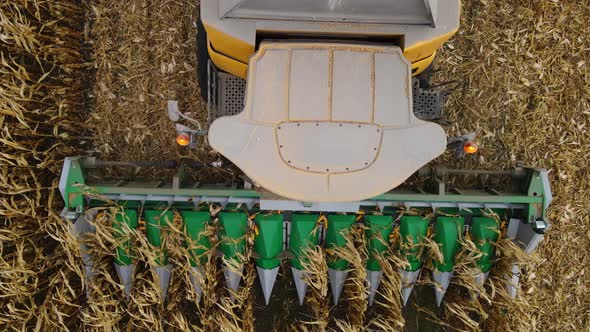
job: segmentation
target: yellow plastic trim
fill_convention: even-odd
[[[208,40],[208,51],[213,62],[220,69],[234,75],[245,79],[247,75],[249,61],[251,56],[255,52],[254,46],[233,37],[205,24]],[[412,64],[413,76],[417,75],[423,72],[433,61],[437,50],[459,30],[455,30],[427,41],[419,42],[409,47],[404,50],[404,55]]]
[[[208,51],[212,61],[218,68],[231,74],[237,76],[241,78],[246,79],[248,70],[248,65],[244,63],[235,60],[217,52],[211,47],[211,43],[208,46]],[[436,51],[428,57],[411,63],[413,76],[419,75],[421,73],[432,63],[436,55]]]
[[[245,63],[248,63],[251,56],[254,53],[255,49],[254,45],[249,44],[239,39],[233,37],[216,29],[210,25],[204,24],[209,42],[218,53],[223,54],[238,61]]]
[[[409,61],[413,63],[421,59],[423,59],[433,54],[447,41],[458,31],[458,28],[448,33],[439,36],[427,41],[422,41],[410,46],[404,50],[404,55]]]
[[[220,69],[231,74],[239,77],[245,79],[247,78],[248,65],[244,63],[235,60],[231,58],[217,52],[211,47],[211,43],[208,43],[208,49],[209,55],[213,63]]]
[[[432,55],[424,59],[412,63],[412,70],[413,76],[416,76],[423,72],[433,61],[436,55],[436,50]]]

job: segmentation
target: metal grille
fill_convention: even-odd
[[[412,91],[413,95],[413,111],[416,117],[422,120],[431,120],[440,119],[442,116],[442,111],[445,103],[445,99],[441,89],[425,89],[421,88],[419,79],[413,78],[413,87]]]
[[[212,121],[219,117],[226,116],[236,115],[242,112],[244,107],[244,102],[246,81],[238,77],[225,73],[219,72],[217,73],[218,79],[218,101],[217,103],[218,107],[212,111]]]
[[[211,105],[209,121],[211,122],[220,117],[236,115],[243,111],[245,94],[246,82],[244,79],[222,72],[217,72],[217,84],[218,88],[217,101],[216,105]],[[442,118],[442,112],[445,102],[444,93],[439,89],[427,89],[421,88],[419,80],[414,78],[412,91],[413,95],[413,111],[416,117],[426,121],[438,119]]]

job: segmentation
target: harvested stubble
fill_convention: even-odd
[[[455,124],[447,128],[448,134],[463,134],[477,130],[481,149],[478,159],[470,159],[457,163],[457,167],[490,169],[515,166],[519,161],[529,165],[536,165],[549,169],[554,199],[548,215],[554,225],[538,250],[539,258],[525,271],[521,298],[512,303],[497,304],[487,308],[490,317],[482,327],[487,330],[587,330],[590,325],[590,275],[588,268],[590,261],[590,218],[587,212],[590,201],[590,169],[587,164],[590,159],[590,64],[587,59],[590,49],[590,1],[576,1],[525,0],[519,1],[496,0],[492,1],[473,0],[464,2],[462,24],[458,34],[439,54],[437,66],[440,70],[434,78],[440,82],[456,82],[458,87],[450,97],[446,117]]]
[[[113,160],[176,160],[183,158],[205,161],[218,160],[217,154],[211,152],[205,140],[201,139],[197,150],[181,148],[175,142],[177,132],[168,117],[167,104],[169,100],[178,100],[180,111],[197,120],[200,126],[207,126],[207,116],[198,88],[196,68],[196,31],[194,26],[198,12],[198,1],[182,0],[167,1],[163,0],[95,0],[91,2],[90,22],[90,38],[92,43],[95,67],[95,83],[93,87],[93,109],[86,123],[94,131],[94,143],[96,151],[102,158]],[[206,169],[196,175],[201,181],[206,180],[210,181],[231,178],[234,173],[228,170]],[[163,175],[162,171],[152,170],[141,175],[159,177]],[[186,123],[195,128],[195,123]]]

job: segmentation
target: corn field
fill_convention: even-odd
[[[64,330],[78,320],[77,313],[81,306],[80,282],[76,278],[80,268],[77,256],[77,245],[68,237],[68,225],[59,218],[60,197],[57,188],[62,159],[67,155],[79,153],[89,138],[84,122],[87,117],[87,88],[84,40],[85,10],[75,1],[3,1],[0,5],[1,70],[0,107],[1,144],[0,161],[2,186],[0,198],[1,236],[1,308],[0,324],[3,330]]]
[[[57,187],[63,158],[92,152],[111,160],[168,160],[183,157],[209,162],[219,158],[203,141],[195,151],[175,146],[176,133],[166,114],[166,100],[177,99],[182,110],[206,125],[206,115],[197,84],[195,22],[198,12],[198,0],[2,0],[0,10],[0,330],[21,331],[107,330],[194,331],[359,331],[366,330],[413,331],[590,331],[590,216],[587,211],[590,204],[590,62],[590,2],[586,0],[463,0],[461,27],[458,34],[438,52],[434,82],[454,87],[446,108],[447,134],[456,136],[477,131],[481,152],[475,157],[456,162],[449,153],[436,162],[466,168],[498,169],[522,164],[548,168],[554,196],[549,219],[554,223],[537,252],[530,256],[501,235],[495,246],[497,260],[485,288],[473,281],[475,261],[480,254],[470,237],[463,238],[453,282],[440,309],[421,300],[435,285],[426,272],[419,277],[414,303],[405,309],[401,303],[399,270],[407,264],[400,252],[402,246],[398,232],[382,240],[390,249],[377,259],[384,272],[374,306],[369,306],[365,264],[370,255],[365,248],[368,240],[360,224],[346,236],[346,245],[337,251],[314,245],[305,252],[308,290],[303,307],[298,304],[288,263],[283,259],[270,306],[265,307],[256,277],[253,248],[254,226],[244,234],[245,252],[238,260],[244,263],[241,286],[236,293],[226,289],[222,265],[217,249],[229,240],[218,235],[220,206],[207,206],[213,221],[202,234],[213,246],[203,254],[203,276],[191,268],[191,255],[177,211],[165,231],[162,247],[154,247],[145,237],[144,228],[115,230],[112,223],[123,208],[115,203],[90,211],[96,232],[77,240],[70,224],[59,217],[63,204]],[[115,249],[127,240],[134,244],[139,262],[130,294],[118,282],[113,262]],[[345,259],[351,265],[340,303],[335,307],[330,298],[327,259]],[[154,267],[165,249],[173,268],[172,279],[164,297]],[[521,291],[515,299],[506,292],[505,285],[514,262],[522,266]],[[234,168],[199,171],[196,179],[233,180],[240,175]],[[427,261],[441,260],[441,255],[431,236],[418,250]],[[84,267],[82,245],[93,260],[92,281]],[[150,169],[147,177],[158,178],[169,174]]]

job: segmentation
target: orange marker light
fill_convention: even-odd
[[[465,153],[469,154],[473,154],[477,152],[478,152],[478,146],[475,142],[469,141],[465,143],[463,147]]]
[[[181,146],[188,146],[190,143],[190,137],[189,135],[185,133],[182,133],[178,135],[176,139],[177,144]]]

